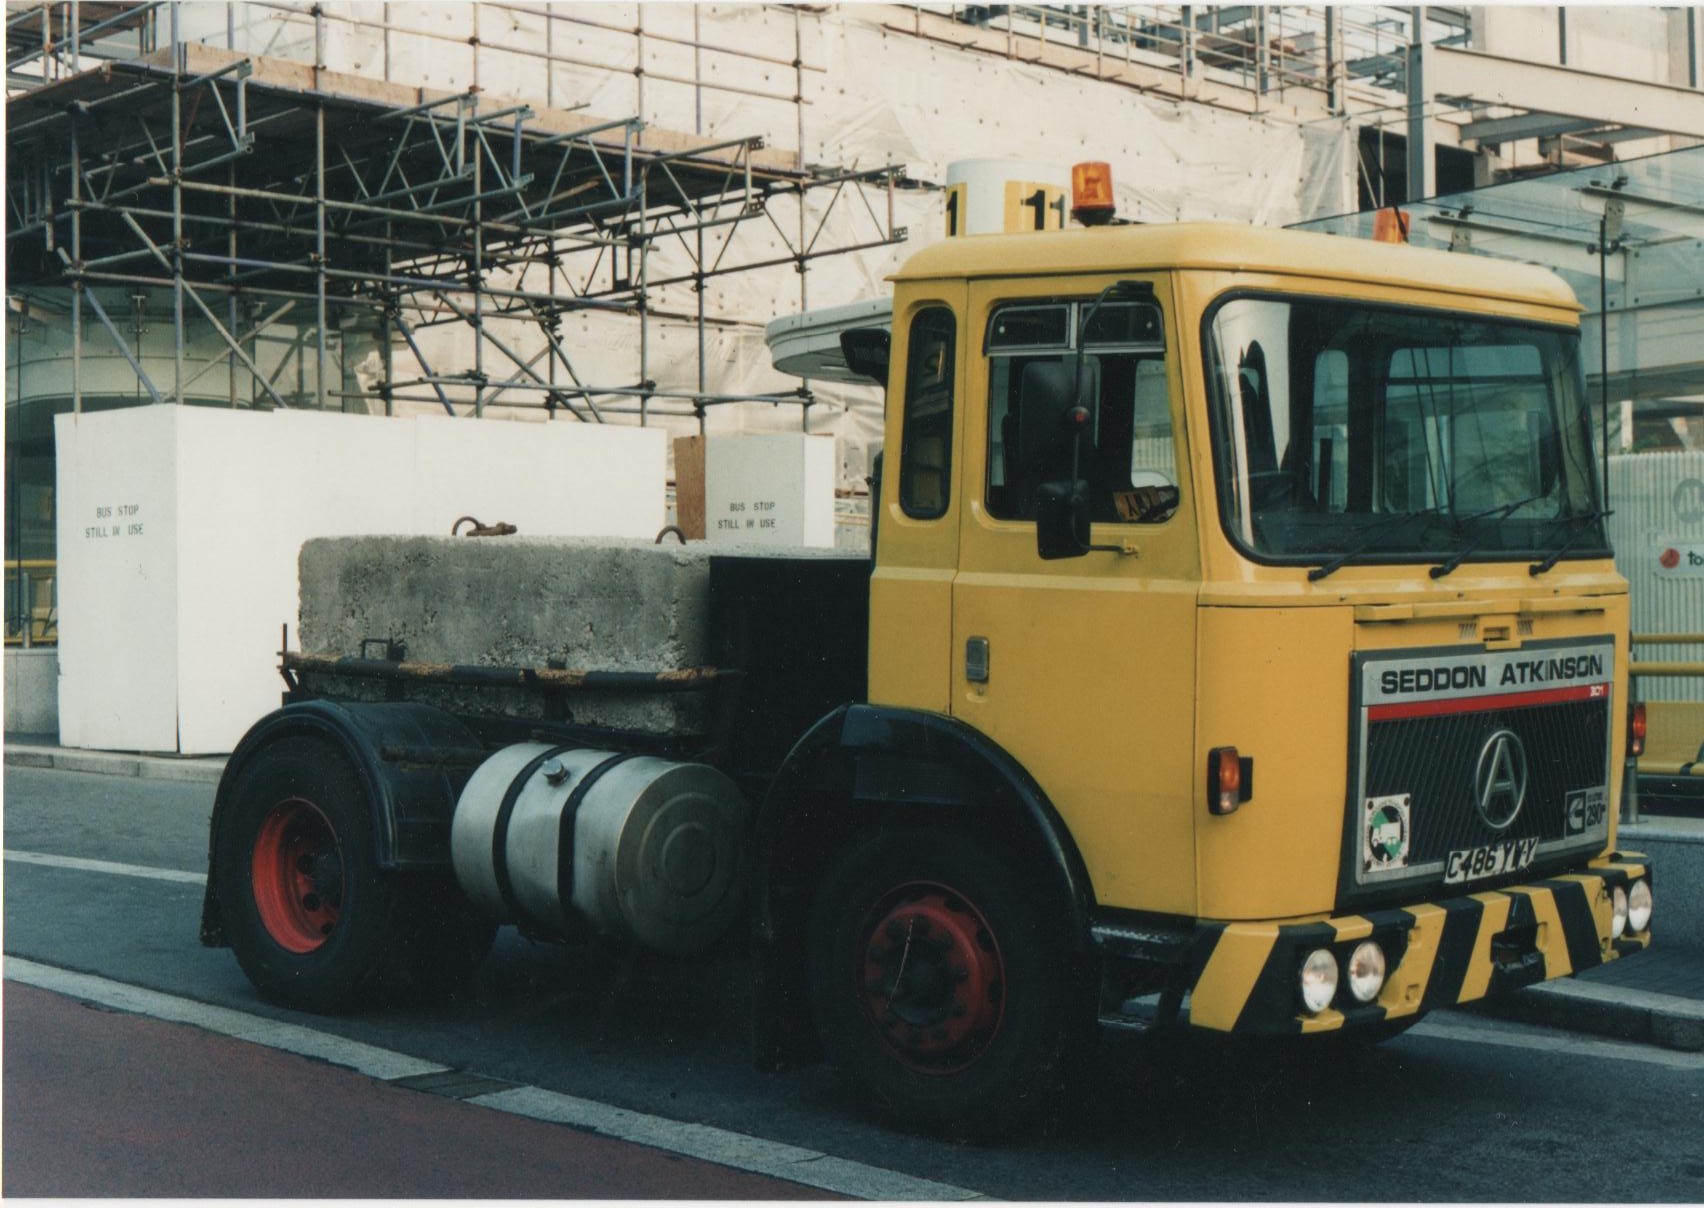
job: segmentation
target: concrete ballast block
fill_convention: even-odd
[[[630,671],[666,671],[708,664],[708,552],[705,548],[608,539],[546,538],[350,537],[306,541],[300,559],[300,647],[309,654],[356,657],[370,638],[400,643],[409,662]],[[671,734],[702,731],[705,713],[702,693],[575,693],[568,700],[574,722]],[[408,694],[461,711],[539,717],[543,702],[518,690],[419,686]]]

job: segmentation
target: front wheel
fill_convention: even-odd
[[[838,860],[816,895],[811,917],[810,981],[814,1018],[826,1052],[870,1108],[906,1127],[957,1136],[1009,1135],[1055,1102],[1095,1036],[1092,984],[1073,949],[1067,921],[1045,908],[1005,850],[967,832],[936,827],[880,830],[859,841]]]
[[[285,1004],[318,1012],[333,1012],[397,992],[440,990],[465,978],[487,951],[495,929],[476,917],[447,874],[395,873],[378,867],[371,805],[354,767],[331,740],[294,733],[274,740],[247,759],[222,807],[214,850],[214,879],[227,939],[243,971],[265,996]]]

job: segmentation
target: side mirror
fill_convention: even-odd
[[[885,388],[888,383],[891,341],[890,331],[880,328],[855,328],[840,332],[840,344],[846,364],[852,372],[870,379]]]
[[[1084,556],[1090,549],[1090,517],[1086,481],[1049,481],[1037,487],[1036,502],[1037,553],[1042,560],[1052,560]]]

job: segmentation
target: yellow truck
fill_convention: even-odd
[[[675,671],[667,690],[743,683],[739,735],[663,751],[536,716],[523,735],[399,691],[428,680],[643,688],[633,672],[412,666],[405,660],[287,656],[288,704],[256,725],[230,761],[215,809],[203,940],[229,946],[264,993],[314,1009],[335,1009],[380,985],[466,972],[500,920],[546,935],[590,929],[677,952],[707,947],[749,902],[757,1060],[776,1069],[827,1055],[874,1109],[910,1127],[979,1134],[1013,1128],[1054,1096],[1094,1043],[1097,1026],[1384,1039],[1439,1008],[1570,974],[1644,949],[1651,933],[1651,867],[1615,845],[1621,772],[1640,725],[1627,694],[1628,589],[1611,564],[1577,347],[1579,307],[1554,275],[1516,264],[1308,234],[1213,225],[1101,227],[951,239],[917,252],[895,277],[891,329],[845,336],[848,362],[889,387],[871,561],[854,567],[712,555],[711,606],[761,632],[752,664]],[[751,622],[781,583],[806,584],[845,612],[819,631]],[[760,660],[806,672],[763,678]]]

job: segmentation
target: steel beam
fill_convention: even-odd
[[[1463,98],[1538,112],[1704,138],[1704,93],[1692,89],[1510,59],[1474,51],[1433,46],[1425,48],[1425,100],[1441,97]]]
[[[1460,127],[1461,138],[1485,144],[1498,144],[1542,137],[1549,137],[1595,129],[1605,125],[1602,120],[1561,116],[1550,113],[1528,113],[1517,116],[1472,121]]]

